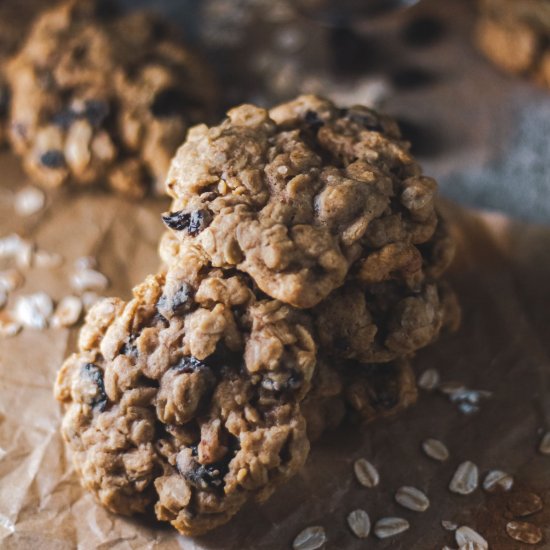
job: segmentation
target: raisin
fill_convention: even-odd
[[[135,341],[139,335],[136,334],[130,334],[126,342],[121,346],[120,353],[123,355],[132,356],[134,357],[138,355],[137,346],[136,348]]]
[[[162,324],[164,327],[168,327],[169,326],[169,322],[161,313],[157,311],[155,315],[153,320],[155,324],[158,323]]]
[[[99,128],[107,117],[109,113],[109,106],[106,102],[99,100],[86,100],[85,105],[84,116],[94,128]]]
[[[52,116],[51,121],[54,125],[58,126],[65,130],[69,128],[74,121],[78,118],[78,114],[73,110],[69,108],[66,108],[56,113]]]
[[[399,401],[398,368],[392,364],[373,364],[368,366],[367,372],[367,376],[369,384],[369,401],[376,410],[387,410],[391,409],[397,405]]]
[[[343,353],[349,351],[351,346],[349,340],[346,336],[338,335],[334,337],[333,342],[334,348],[338,351]]]
[[[78,45],[73,49],[72,54],[72,56],[73,60],[80,63],[84,61],[88,54],[88,50],[86,46],[84,45]]]
[[[310,110],[308,110],[305,115],[304,119],[306,123],[312,130],[316,131],[324,125],[324,121],[320,118],[317,112]]]
[[[157,309],[160,311],[169,311],[175,314],[182,314],[190,309],[193,292],[192,287],[186,283],[183,283],[180,288],[176,291],[174,295],[170,297],[163,294],[159,299],[157,303]],[[165,317],[161,315],[166,323]]]
[[[105,410],[107,403],[107,396],[105,390],[102,370],[97,366],[91,363],[88,363],[82,366],[81,374],[86,377],[96,386],[96,394],[89,403],[92,407],[92,408],[101,412]]]
[[[302,386],[303,379],[301,373],[295,372],[294,371],[288,375],[286,379],[282,380],[277,380],[267,377],[262,380],[262,386],[265,390],[274,392],[280,395],[285,392],[289,392],[294,391],[298,389]]]
[[[55,169],[59,169],[65,167],[65,158],[63,152],[59,150],[49,150],[42,154],[40,158],[41,164],[48,168]]]
[[[175,212],[170,212],[167,214],[163,214],[162,217],[163,222],[171,229],[178,231],[184,230],[188,228],[190,215],[182,211],[177,211]]]
[[[221,462],[205,465],[199,463],[194,460],[192,460],[194,466],[182,472],[180,472],[187,481],[192,485],[200,489],[220,489],[223,485],[224,481],[223,480],[229,469],[229,460]],[[197,456],[198,452],[196,450],[193,456]],[[227,459],[229,459],[231,455],[229,452]]]
[[[192,373],[201,370],[206,369],[210,370],[210,367],[205,363],[193,356],[186,356],[181,359],[177,365],[172,368],[176,369],[178,372],[185,373]]]
[[[373,131],[381,132],[382,128],[379,120],[375,113],[369,110],[365,109],[356,109],[352,108],[347,110],[346,114],[344,116],[350,120],[362,126],[368,130]]]
[[[211,220],[211,216],[209,210],[199,210],[192,213],[190,218],[189,225],[187,230],[190,235],[195,236],[208,226]]]
[[[188,234],[195,236],[208,226],[211,220],[211,213],[207,210],[199,210],[191,213],[187,213],[182,211],[171,212],[162,216],[163,222],[171,229],[178,231],[186,230]]]
[[[163,90],[156,94],[150,107],[151,113],[158,118],[163,118],[175,116],[181,113],[185,103],[185,99],[182,94],[181,91],[175,88],[170,88]]]

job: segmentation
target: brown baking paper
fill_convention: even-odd
[[[75,345],[76,330],[25,330],[17,336],[0,340],[0,547],[7,549],[140,548],[229,549],[289,548],[296,534],[309,525],[324,525],[328,539],[327,548],[390,548],[424,550],[453,544],[453,534],[443,530],[439,521],[446,519],[478,529],[497,550],[521,548],[504,533],[507,515],[505,497],[486,495],[480,488],[470,497],[451,494],[446,488],[459,462],[472,459],[483,473],[495,467],[514,474],[518,490],[528,486],[549,502],[547,509],[531,518],[545,531],[546,548],[550,547],[550,458],[536,453],[541,430],[550,428],[548,385],[549,359],[550,229],[513,223],[502,217],[471,213],[457,207],[445,206],[459,245],[452,278],[463,306],[464,318],[459,333],[444,336],[436,345],[419,353],[413,364],[419,373],[432,366],[440,371],[444,380],[458,380],[469,387],[493,391],[493,396],[482,403],[480,412],[466,417],[442,394],[421,392],[418,404],[399,417],[361,428],[351,425],[326,435],[314,446],[304,471],[280,490],[263,506],[249,503],[231,523],[195,540],[179,536],[173,530],[143,518],[127,519],[108,513],[81,489],[59,432],[61,412],[51,393],[57,369]],[[15,160],[8,153],[0,157],[0,237],[15,231],[35,242],[39,248],[63,254],[64,266],[52,270],[33,268],[24,270],[26,284],[13,295],[44,290],[57,300],[70,292],[68,278],[74,259],[86,255],[94,255],[111,282],[108,293],[128,297],[131,287],[157,268],[156,244],[162,229],[159,215],[166,207],[166,202],[151,200],[138,204],[100,193],[49,195],[46,210],[29,218],[19,218],[13,211],[13,194],[24,180]],[[398,515],[410,521],[411,529],[394,539],[364,542],[354,538],[346,524],[346,515],[355,508],[367,509],[373,522],[383,516]],[[432,504],[422,515],[402,509],[392,499],[396,488],[411,484],[427,492]],[[364,489],[353,479],[352,461],[365,456],[378,467],[382,481],[376,489]],[[446,463],[437,463],[422,454],[420,443],[429,436],[446,442],[452,455]]]

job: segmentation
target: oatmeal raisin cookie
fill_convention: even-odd
[[[120,16],[102,0],[68,0],[38,17],[24,45],[8,64],[7,74],[12,93],[10,120],[10,140],[29,174],[44,186],[55,187],[70,183],[85,185],[107,182],[114,189],[132,197],[140,197],[150,188],[160,187],[167,172],[171,157],[185,136],[188,127],[206,119],[213,102],[212,82],[202,63],[173,36],[172,29],[151,15],[138,12]]]
[[[437,227],[438,219],[434,205],[437,183],[422,173],[393,121],[364,107],[339,109],[329,101],[313,96],[302,96],[296,100],[268,111],[251,105],[244,105],[231,110],[219,126],[209,128],[204,125],[194,127],[172,162],[167,181],[167,190],[174,200],[170,212],[163,217],[166,224],[181,240],[192,240],[213,265],[224,269],[235,268],[249,274],[262,291],[272,297],[301,308],[312,308],[351,277],[369,285],[395,277],[415,292],[425,279],[419,247],[429,242]]]
[[[312,314],[252,292],[246,275],[199,269],[193,278],[183,279],[180,272],[152,276],[134,290],[134,299],[128,303],[108,298],[94,306],[80,335],[79,352],[68,358],[57,377],[56,397],[66,405],[62,432],[72,451],[75,465],[84,486],[109,510],[124,514],[147,511],[153,507],[158,518],[172,523],[181,533],[197,535],[229,520],[250,497],[262,502],[280,484],[298,472],[306,460],[311,442],[326,428],[336,427],[347,410],[365,420],[391,413],[415,401],[415,381],[405,360],[387,365],[358,365],[339,357],[336,349],[322,362],[312,383],[320,349],[315,342]]]

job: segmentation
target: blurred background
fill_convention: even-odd
[[[168,15],[182,26],[189,40],[204,52],[217,71],[222,87],[225,106],[244,101],[252,101],[267,105],[289,98],[299,92],[323,93],[342,103],[364,103],[373,105],[397,117],[405,135],[412,143],[412,150],[421,160],[426,173],[439,179],[443,195],[466,205],[500,211],[530,221],[550,223],[550,93],[527,80],[502,73],[477,50],[473,38],[477,7],[473,0],[288,0],[124,0],[128,7],[147,7]]]
[[[246,101],[269,105],[288,99],[301,92],[321,93],[343,104],[361,103],[374,106],[396,117],[401,125],[404,136],[412,142],[412,151],[421,161],[427,174],[439,179],[442,195],[465,205],[499,211],[524,220],[550,223],[550,92],[525,79],[501,72],[478,51],[473,38],[478,6],[473,0],[119,0],[126,9],[147,8],[167,16],[183,30],[187,39],[215,69],[222,93],[221,117],[225,108]]]

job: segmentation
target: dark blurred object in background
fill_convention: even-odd
[[[376,17],[400,9],[412,6],[418,2],[418,0],[296,0],[296,4],[297,10],[301,13],[330,25],[348,25],[349,23],[358,19]]]

